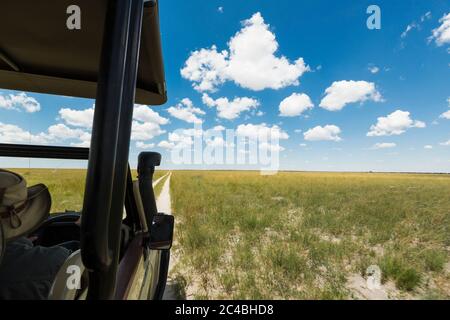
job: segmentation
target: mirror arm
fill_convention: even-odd
[[[156,204],[156,200],[153,188],[153,177],[155,170],[155,166],[159,166],[161,162],[161,154],[154,152],[141,152],[138,157],[138,173],[139,189],[146,219],[147,225],[150,231],[154,217],[158,212]]]

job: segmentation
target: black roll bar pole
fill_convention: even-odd
[[[31,145],[17,144],[8,144],[0,143],[0,157],[8,157],[31,158],[63,159],[82,160],[87,160],[89,156],[89,148],[54,146]]]
[[[109,227],[109,242],[112,253],[112,262],[109,271],[108,283],[111,291],[115,290],[117,268],[119,261],[119,254],[122,222],[127,181],[127,175],[129,168],[128,162],[132,124],[132,119],[134,106],[136,87],[141,36],[143,12],[144,4],[143,0],[130,0],[132,3],[129,36],[129,42],[126,60],[125,80],[122,97],[122,108],[120,112],[119,133],[117,147],[116,166],[113,189],[113,196],[111,204]]]
[[[89,286],[87,299],[112,299],[114,292],[107,283],[113,255],[109,248],[108,240],[109,236],[109,221],[116,165],[117,144],[121,112],[128,43],[130,21],[131,1],[127,0],[109,0],[107,9],[100,62],[91,143],[83,205],[81,227],[81,253],[84,265],[89,271]]]

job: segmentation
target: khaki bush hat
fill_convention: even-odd
[[[49,215],[51,205],[51,196],[46,186],[42,184],[35,185],[27,188],[26,180],[18,174],[7,170],[0,169],[0,218],[3,231],[3,235],[6,242],[31,233],[44,222]]]

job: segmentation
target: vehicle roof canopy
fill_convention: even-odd
[[[105,20],[107,0],[0,0],[0,9],[2,16],[0,23],[0,88],[88,98],[95,98],[97,78],[103,37]],[[160,38],[158,7],[156,1],[149,1],[144,10],[142,33],[136,92],[136,103],[154,105],[162,104],[167,101]],[[81,12],[81,30],[68,30],[66,23],[71,14],[66,12],[70,5],[77,5]]]

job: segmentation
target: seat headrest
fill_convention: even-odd
[[[75,299],[80,288],[76,284],[81,285],[81,278],[85,270],[82,260],[81,255],[81,251],[77,250],[71,254],[60,268],[51,287],[48,299],[51,300],[73,300]]]

